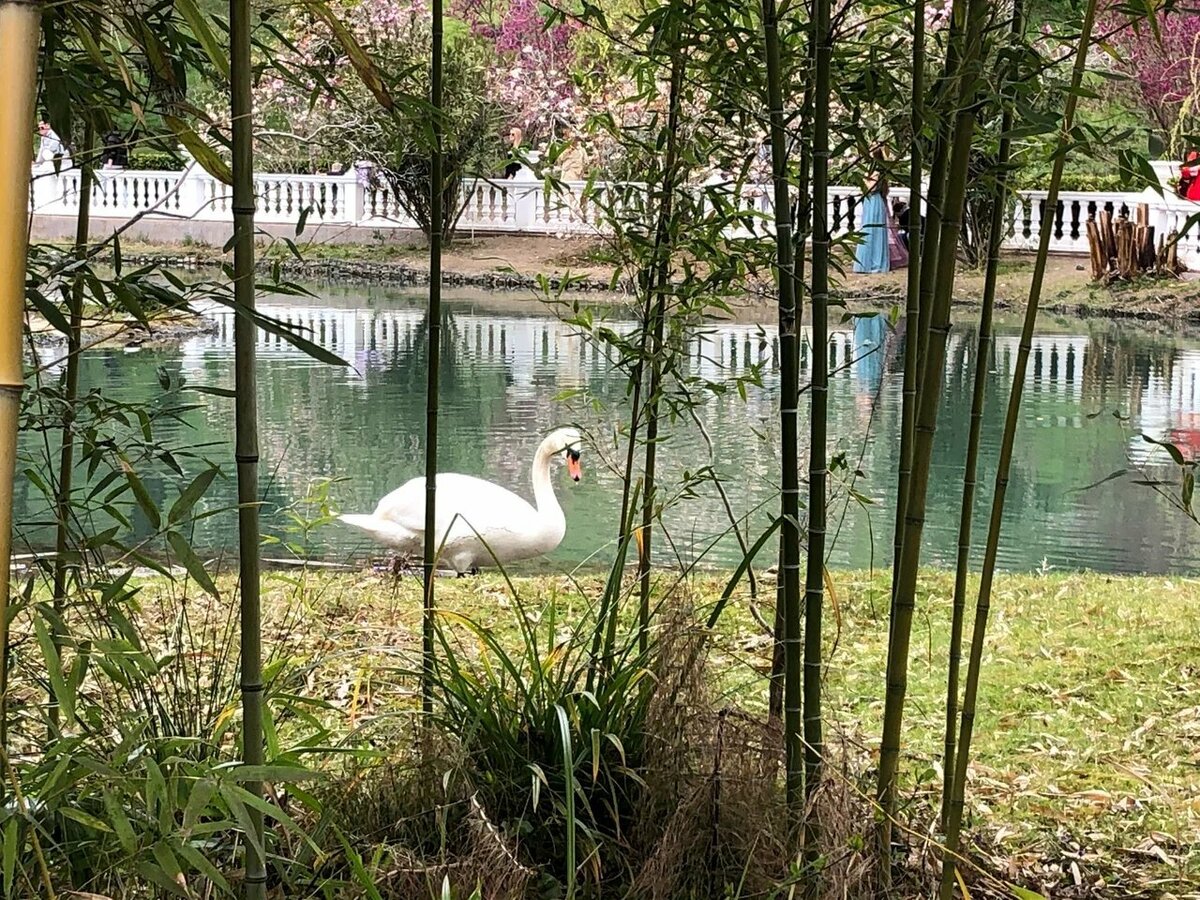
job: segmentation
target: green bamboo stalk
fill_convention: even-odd
[[[805,288],[805,274],[812,207],[811,186],[812,146],[802,135],[796,189],[797,203],[792,242],[793,266],[793,287],[798,319],[802,318],[801,313]],[[776,613],[774,623],[774,639],[769,687],[768,720],[774,722],[782,718],[785,676],[785,623],[784,579],[778,576],[776,588]],[[811,122],[813,98],[812,83],[806,70],[805,77],[806,84],[801,110],[801,123]],[[785,534],[781,528],[777,558],[777,572],[783,572]],[[797,380],[795,389],[798,395],[799,357],[790,360],[791,369]],[[815,46],[810,27],[807,53],[809,60],[815,59]],[[791,349],[798,355],[800,345],[798,340]],[[779,352],[785,352],[782,344]]]
[[[905,513],[912,460],[912,448],[916,417],[918,373],[918,357],[921,329],[920,303],[922,238],[921,233],[922,158],[921,137],[924,126],[925,0],[916,0],[913,10],[912,87],[910,106],[911,143],[909,189],[909,266],[907,276],[906,327],[901,424],[900,458],[895,507],[893,569],[893,590],[902,549]]]
[[[793,274],[792,229],[787,164],[787,153],[777,6],[775,0],[762,0],[773,182],[780,347],[781,405],[781,509],[783,541],[783,562],[778,576],[783,583],[785,679],[784,694],[784,735],[786,755],[786,793],[791,824],[798,825],[803,812],[804,752],[802,733],[802,693],[800,639],[800,570],[798,416],[798,315]]]
[[[10,575],[14,481],[21,398],[24,388],[24,365],[22,346],[28,228],[29,164],[32,157],[32,136],[30,124],[33,120],[38,45],[40,30],[40,7],[39,3],[0,1],[0,752],[7,761],[7,712]]]
[[[899,575],[893,598],[893,617],[887,667],[885,713],[876,797],[884,813],[880,821],[880,842],[886,872],[891,844],[891,821],[895,811],[896,783],[907,681],[908,657],[925,514],[930,464],[943,376],[956,257],[953,249],[957,243],[966,189],[968,159],[975,127],[974,99],[978,91],[981,74],[982,37],[989,4],[982,0],[970,0],[967,6],[963,52],[953,80],[957,106],[939,241],[942,251],[938,254],[935,290],[929,314],[929,335],[921,388],[913,455],[913,468]]]
[[[929,319],[939,272],[938,263],[942,250],[941,234],[946,198],[949,156],[958,109],[957,77],[963,50],[966,5],[964,0],[953,0],[946,56],[941,77],[936,85],[940,90],[941,102],[935,105],[938,115],[928,190],[923,252],[920,267],[919,326],[917,338],[917,405],[914,412],[919,417],[921,398],[919,389],[922,382],[929,335]],[[948,249],[952,257],[956,252],[956,244]]]
[[[253,152],[250,43],[250,0],[230,0],[230,25],[233,201],[234,239],[235,361],[235,445],[239,507],[239,550],[241,685],[243,713],[243,759],[247,766],[261,766],[264,761],[263,728],[263,681],[261,651],[260,559],[256,353],[256,326],[252,317],[255,301]],[[263,853],[264,823],[261,811],[249,809],[254,839],[246,841],[245,894],[248,900],[264,900],[266,871]],[[261,796],[262,781],[252,780],[243,785],[253,796]]]
[[[643,654],[648,650],[650,615],[650,583],[652,527],[654,516],[656,465],[659,423],[659,404],[662,385],[664,332],[667,302],[670,291],[671,235],[674,213],[674,198],[679,171],[678,136],[686,58],[680,45],[680,12],[673,6],[666,27],[669,31],[668,48],[671,53],[671,63],[662,191],[654,248],[655,254],[653,280],[655,301],[649,326],[651,332],[649,381],[646,402],[646,443],[643,488],[643,504],[638,572],[639,590],[639,648]]]
[[[56,614],[53,636],[55,651],[60,654],[66,640],[65,627],[66,587],[68,567],[66,561],[69,539],[70,504],[73,484],[75,424],[80,364],[82,316],[85,283],[81,274],[76,274],[69,299],[67,351],[63,390],[63,410],[61,424],[61,444],[55,502],[56,510],[56,550],[52,576],[53,608]],[[86,259],[89,235],[91,198],[93,179],[94,125],[87,120],[80,155],[79,202],[74,250],[75,258],[80,261]],[[59,706],[52,690],[48,710],[50,736],[58,734]]]
[[[965,601],[970,561],[972,525],[982,422],[990,357],[993,343],[992,323],[1003,227],[1008,198],[1008,168],[1011,152],[1011,133],[1014,119],[1011,104],[1005,104],[1002,116],[994,204],[991,216],[983,298],[975,360],[974,381],[960,515],[948,667],[944,759],[943,795],[941,809],[941,826],[946,825],[953,782],[958,715],[957,702]],[[1022,0],[1014,0],[1010,30],[1014,43],[1022,37],[1024,26]],[[1001,93],[1014,75],[1010,68],[1001,81]]]
[[[822,617],[824,597],[824,566],[827,522],[828,322],[830,241],[828,217],[829,130],[831,83],[830,0],[814,0],[812,15],[813,44],[815,48],[815,80],[813,109],[812,226],[812,311],[808,536],[806,570],[803,688],[806,797],[811,798],[819,782],[823,746],[821,696],[822,666]],[[812,867],[805,891],[814,897],[818,882],[815,864],[818,857],[819,820],[810,802],[805,822],[805,861]]]
[[[949,900],[953,893],[955,881],[955,855],[958,849],[964,808],[965,787],[983,654],[1006,495],[1024,384],[1046,268],[1052,228],[1048,221],[1042,229],[1022,330],[1002,439],[975,618],[962,707],[961,724],[955,768],[952,799],[947,820],[941,891],[942,900]],[[1045,208],[1051,212],[1056,208],[1079,95],[1086,68],[1088,51],[1096,16],[1097,0],[1089,0],[1085,10],[1072,75],[1071,87],[1067,98]]]
[[[425,473],[426,500],[423,557],[423,640],[421,693],[423,711],[427,718],[432,712],[435,643],[435,577],[437,547],[441,537],[436,530],[436,482],[437,472],[442,270],[443,128],[443,0],[432,0],[431,86],[432,130],[430,201],[430,272],[427,329],[428,356],[427,379]]]

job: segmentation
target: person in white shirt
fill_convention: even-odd
[[[65,144],[52,128],[47,120],[41,119],[38,124],[38,132],[40,136],[40,141],[38,151],[34,161],[35,166],[52,168],[56,157],[60,159],[60,170],[65,170],[71,167],[71,159],[70,154]]]

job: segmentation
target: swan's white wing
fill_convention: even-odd
[[[476,530],[490,542],[492,535],[511,533],[529,533],[538,527],[537,510],[523,498],[500,486],[482,479],[455,473],[442,473],[437,476],[437,520],[440,537],[453,522],[449,541],[472,536]],[[413,532],[424,533],[425,479],[418,476],[381,499],[375,511],[375,515],[389,520]]]

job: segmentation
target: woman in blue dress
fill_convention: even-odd
[[[888,201],[888,184],[882,169],[884,157],[881,150],[876,150],[873,155],[873,167],[865,182],[865,195],[859,207],[860,229],[863,234],[863,239],[856,249],[853,271],[857,273],[887,273],[890,268],[889,236],[890,222],[887,205]]]

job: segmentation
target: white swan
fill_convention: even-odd
[[[536,450],[531,473],[536,508],[511,491],[487,481],[463,474],[439,473],[436,479],[436,525],[439,543],[444,537],[441,558],[461,574],[498,561],[504,563],[540,556],[558,547],[566,532],[566,519],[555,495],[550,475],[551,459],[562,454],[570,477],[578,483],[582,475],[580,462],[581,434],[574,428],[560,428],[545,438]],[[417,476],[384,497],[371,515],[340,515],[341,520],[370,534],[375,540],[402,553],[422,555],[425,529],[425,479]]]

